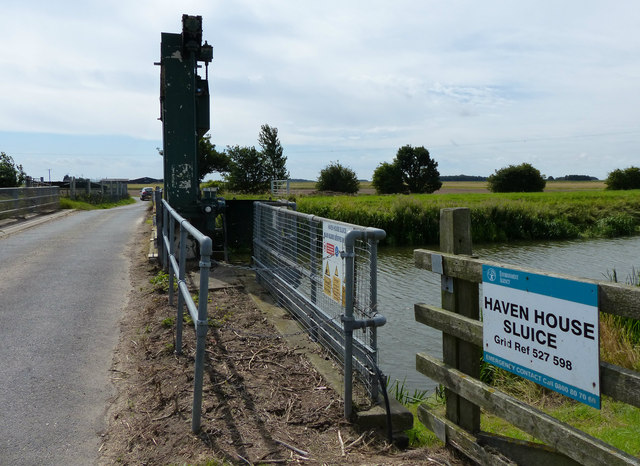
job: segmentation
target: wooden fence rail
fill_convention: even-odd
[[[488,265],[519,270],[598,285],[598,311],[640,320],[640,287],[575,278],[483,261],[471,255],[470,217],[468,208],[442,209],[440,220],[441,251],[415,250],[414,255],[416,266],[442,274],[442,308],[421,303],[415,305],[416,321],[443,331],[443,362],[425,353],[416,354],[416,367],[419,372],[445,386],[447,403],[446,418],[441,418],[423,405],[418,410],[418,418],[445,442],[453,446],[480,464],[513,464],[512,459],[519,464],[539,464],[544,461],[550,464],[580,464],[589,465],[640,464],[640,458],[634,457],[480,381],[479,372],[483,341],[483,324],[480,320],[479,285],[482,281],[482,265]],[[600,391],[616,400],[640,407],[640,373],[600,361]],[[480,431],[480,408],[493,413],[545,443],[541,446],[499,437],[495,441]],[[495,452],[495,448],[499,449],[504,456]],[[487,443],[493,448],[484,448]]]

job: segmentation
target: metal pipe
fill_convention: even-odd
[[[345,313],[343,317],[343,322],[345,338],[344,371],[344,414],[347,419],[351,417],[352,411],[353,373],[353,330],[357,324],[353,316],[354,298],[353,300],[354,288],[355,243],[357,239],[368,240],[382,240],[387,235],[383,230],[372,228],[368,228],[364,230],[349,230],[345,236],[345,250],[341,255],[345,260]]]
[[[182,290],[179,290],[178,297],[178,302],[176,316],[176,340],[175,353],[179,355],[182,353],[182,342],[183,320],[184,299]],[[179,266],[178,283],[181,284],[185,282],[186,261],[182,259],[186,256],[186,230],[182,228],[182,224],[181,222],[180,237],[180,257]]]
[[[156,212],[155,216],[156,228],[156,243],[158,251],[158,259],[162,261],[163,248],[164,244],[162,240],[163,206],[161,201],[162,199],[162,190],[157,189],[154,194],[155,196],[155,206]]]
[[[194,378],[194,390],[192,424],[192,432],[198,432],[200,427],[202,396],[202,387],[204,368],[204,362],[206,339],[208,328],[207,305],[208,307],[208,282],[209,272],[211,264],[210,259],[212,252],[212,240],[206,236],[200,244],[200,283],[198,313],[198,319],[196,322],[196,331],[197,337]]]
[[[377,241],[372,239],[368,240],[370,255],[370,276],[369,278],[370,290],[369,294],[370,298],[370,308],[373,313],[377,313]],[[377,331],[377,327],[373,326],[370,331],[370,339],[369,343],[373,351],[371,357],[377,369],[378,359]],[[374,400],[378,398],[378,384],[372,382],[371,395]]]
[[[175,219],[173,214],[170,219],[169,232],[169,255],[175,258]],[[169,297],[169,304],[173,306],[174,300],[174,290],[173,292],[174,277],[176,269],[172,268],[169,268],[169,287],[168,291]]]
[[[162,237],[164,242],[163,253],[162,265],[164,270],[167,271],[168,265],[168,246],[167,242],[168,234],[168,218],[169,214],[168,205],[164,199],[162,203],[163,205],[163,220],[162,224],[163,228],[163,233]]]

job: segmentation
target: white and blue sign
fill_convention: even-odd
[[[599,322],[597,285],[593,284],[487,265],[483,265],[483,348],[485,361],[595,408],[600,408],[599,360]]]

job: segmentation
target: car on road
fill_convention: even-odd
[[[151,187],[145,187],[141,189],[140,194],[140,200],[151,200],[151,199],[153,195],[153,188]]]

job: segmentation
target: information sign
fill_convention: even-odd
[[[345,244],[345,238],[347,231],[347,227],[340,224],[328,222],[323,222],[323,290],[325,294],[335,301],[344,306],[345,302],[344,269],[344,260],[340,254],[344,250]]]
[[[483,348],[485,361],[595,408],[600,408],[599,361],[599,324],[597,285],[554,277],[492,266],[483,265]]]

